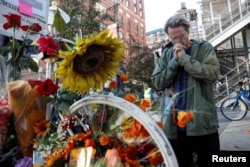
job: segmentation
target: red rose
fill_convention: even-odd
[[[57,84],[53,84],[55,83],[50,79],[46,79],[44,82],[40,83],[37,89],[38,92],[42,95],[48,96],[52,94],[56,93],[56,92],[58,88]]]
[[[30,28],[31,30],[37,32],[41,31],[42,28],[41,27],[38,23],[35,23],[31,25]]]
[[[20,26],[20,27],[23,31],[27,31],[29,28],[29,26],[27,25],[23,26]]]
[[[16,14],[12,14],[12,13],[8,15],[3,15],[7,20],[7,24],[6,22],[3,26],[4,29],[7,29],[13,27],[18,27],[18,29],[21,25],[21,16]]]
[[[27,31],[29,27],[29,26],[26,25],[22,26],[21,25],[21,16],[16,14],[12,14],[12,13],[8,15],[3,15],[7,20],[7,22],[3,24],[3,28],[6,30],[13,27],[20,28],[24,31]]]
[[[42,83],[42,81],[38,80],[28,80],[28,82],[31,86],[33,88],[37,85],[41,85]]]

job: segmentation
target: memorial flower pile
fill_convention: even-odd
[[[97,34],[93,34],[85,39],[78,38],[74,44],[70,46],[66,44],[63,50],[60,43],[50,36],[41,36],[35,41],[30,41],[29,45],[34,42],[43,54],[43,59],[49,59],[48,63],[52,63],[57,65],[57,69],[54,71],[56,78],[48,78],[44,80],[19,80],[14,76],[13,80],[6,83],[6,87],[8,94],[8,105],[10,105],[13,115],[15,134],[17,151],[11,154],[19,153],[16,159],[16,166],[21,166],[25,164],[31,165],[31,161],[35,167],[42,166],[51,167],[68,165],[73,166],[79,165],[84,166],[109,167],[128,166],[132,167],[153,166],[159,165],[163,162],[163,158],[156,143],[152,139],[149,133],[140,122],[120,109],[106,104],[90,104],[85,106],[73,113],[69,109],[71,105],[82,98],[88,97],[90,89],[102,89],[104,83],[113,79],[120,66],[119,63],[124,58],[123,54],[124,50],[122,41],[109,35],[109,30],[105,30]],[[15,34],[16,29],[40,31],[39,25],[23,26],[18,15],[11,14],[5,16],[8,21],[4,25],[5,28],[13,28]],[[14,34],[12,44],[9,48],[12,54],[12,64],[15,68],[26,55],[20,52],[19,47],[16,47]],[[143,100],[138,104],[142,112],[146,111],[150,105],[147,100]],[[135,104],[136,99],[134,94],[127,94],[122,97],[131,103]],[[117,84],[113,80],[109,86],[110,89],[115,89]],[[123,75],[121,81],[127,81],[129,76]],[[23,67],[34,67],[29,64]],[[163,127],[159,121],[158,126]],[[31,58],[27,58],[24,62],[25,62]],[[11,155],[7,153],[4,155]]]
[[[147,131],[137,120],[118,109],[109,105],[97,104],[92,104],[73,114],[63,114],[60,119],[53,119],[49,121],[42,120],[34,126],[36,136],[34,144],[34,148],[38,154],[42,157],[43,162],[34,166],[45,166],[50,167],[56,164],[60,166],[67,164],[74,166],[80,165],[93,166],[129,166],[133,167],[150,166],[157,166],[163,162],[163,158],[159,150]],[[124,99],[133,103],[135,102],[135,96],[132,94],[125,94]],[[143,101],[139,106],[144,107],[145,103]],[[159,121],[158,125],[162,128],[162,125]]]

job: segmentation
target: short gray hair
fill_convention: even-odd
[[[168,28],[175,28],[180,26],[184,27],[185,31],[189,32],[190,24],[184,16],[177,14],[178,15],[171,16],[167,21],[165,24],[164,29],[164,30],[168,35]]]

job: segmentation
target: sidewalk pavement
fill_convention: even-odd
[[[239,121],[231,121],[227,120],[224,116],[223,117],[221,113],[218,109],[219,128],[219,132],[221,156],[231,157],[232,156],[239,156],[250,158],[250,111],[248,111],[248,113],[245,118]],[[238,163],[240,164],[235,163],[231,165],[227,163],[223,165],[223,163],[217,164],[212,165],[214,166],[227,166],[242,167],[246,167],[244,166],[250,167],[249,162],[247,159],[247,163]],[[152,116],[155,120],[159,121],[160,119],[159,115],[160,111],[152,111],[147,113]],[[194,167],[198,167],[198,165],[194,162],[195,163],[191,166]],[[196,161],[196,156],[194,156],[194,161]]]
[[[230,121],[223,117],[220,112],[218,112],[220,121],[219,122],[220,128],[219,126],[220,146],[220,150],[223,151],[250,151],[250,111],[248,111],[248,113],[245,118],[239,121]],[[159,121],[160,120],[159,115],[160,111],[150,111],[149,113],[154,119]]]
[[[239,121],[231,121],[228,125],[220,134],[220,149],[223,151],[250,151],[250,121],[249,117],[250,113],[248,113],[248,117],[246,117],[243,119]]]

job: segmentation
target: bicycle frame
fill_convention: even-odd
[[[238,93],[237,92],[236,99],[237,99],[234,105],[233,104],[233,109],[235,107],[237,103],[236,103],[239,98],[242,99],[246,104],[248,109],[250,105],[250,100],[242,88],[241,88]]]

